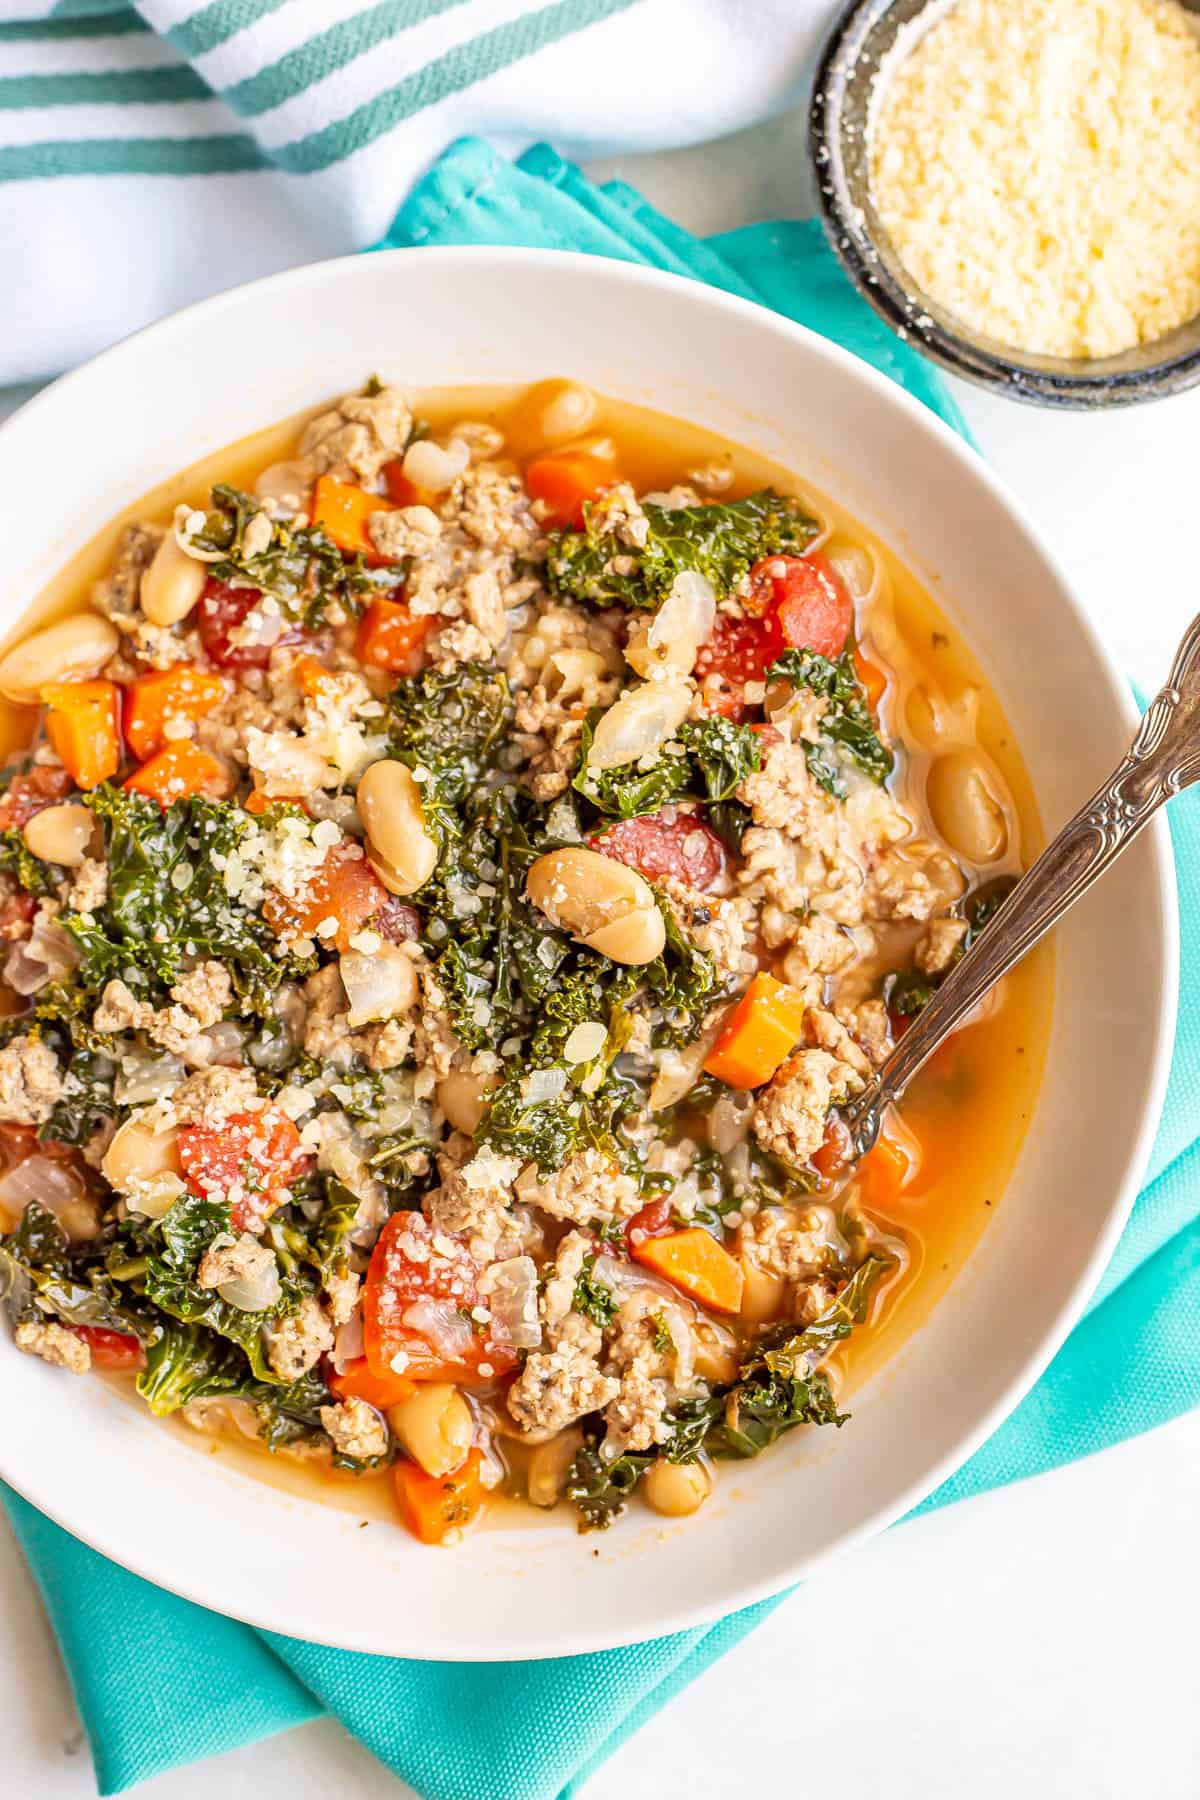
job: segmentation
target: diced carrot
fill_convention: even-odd
[[[215,799],[227,798],[232,785],[230,773],[223,763],[188,740],[175,740],[145,763],[124,784],[125,788],[154,798],[165,807],[185,798],[200,795]]]
[[[738,1090],[757,1087],[769,1080],[795,1046],[802,1033],[806,1004],[802,996],[794,989],[763,972],[756,975],[731,1014],[703,1066],[705,1071]]]
[[[124,730],[126,739],[135,756],[143,763],[168,743],[166,729],[168,722],[176,719],[197,720],[218,706],[227,693],[227,681],[221,676],[190,665],[179,665],[170,669],[138,676],[125,690]]]
[[[382,1412],[417,1392],[417,1382],[412,1378],[392,1373],[380,1374],[372,1372],[365,1356],[350,1361],[342,1373],[331,1371],[326,1380],[330,1390],[340,1401],[358,1397]]]
[[[263,906],[264,917],[276,932],[318,937],[322,943],[343,953],[351,948],[350,940],[389,899],[387,890],[366,861],[359,845],[346,839],[331,849],[321,867],[307,885],[301,897],[293,899],[271,889]],[[336,931],[325,933],[319,928],[332,917],[336,922]]]
[[[633,1247],[632,1255],[635,1260],[661,1275],[703,1306],[715,1311],[733,1314],[740,1310],[745,1276],[741,1265],[705,1228],[694,1226],[664,1236],[647,1238]]]
[[[404,474],[402,457],[385,465],[382,471],[389,497],[397,507],[425,505],[435,509],[438,496],[417,486]]]
[[[121,764],[121,747],[119,713],[119,691],[114,683],[102,679],[46,685],[40,695],[47,708],[45,723],[50,742],[80,789],[89,790],[115,775]]]
[[[525,469],[525,482],[528,493],[547,508],[546,523],[581,530],[584,524],[584,506],[621,478],[611,462],[586,451],[564,452],[538,456]]]
[[[878,705],[886,690],[887,684],[887,675],[879,666],[869,659],[855,646],[853,653],[853,660],[856,673],[866,693],[868,706],[873,713],[877,711]]]
[[[432,1477],[408,1460],[397,1461],[394,1470],[395,1487],[402,1517],[409,1530],[423,1543],[433,1545],[455,1540],[459,1534],[482,1510],[486,1497],[481,1478],[483,1452],[476,1446],[471,1449],[461,1467],[449,1476]]]
[[[863,1203],[870,1209],[887,1213],[915,1178],[922,1160],[921,1143],[894,1113],[890,1113],[884,1123],[876,1143],[860,1165],[858,1176]]]
[[[420,667],[422,645],[427,635],[440,621],[440,615],[414,615],[404,603],[380,597],[369,603],[358,628],[356,649],[359,660],[368,665],[399,674],[416,673]]]
[[[320,663],[316,657],[306,653],[298,656],[292,665],[291,672],[302,692],[307,698],[316,699],[324,693],[334,691],[336,684],[334,675]]]
[[[315,487],[313,513],[313,524],[323,529],[340,550],[348,554],[361,554],[374,564],[384,561],[369,536],[368,522],[372,514],[389,509],[380,496],[326,474],[318,478]]]

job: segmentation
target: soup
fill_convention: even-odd
[[[1048,953],[1030,957],[927,1067],[861,1167],[846,1166],[837,1116],[1005,898],[1038,832],[1027,779],[1001,713],[968,653],[908,571],[833,502],[710,433],[555,381],[529,391],[367,389],[209,458],[126,511],[60,576],[0,662],[7,775],[0,803],[7,1008],[0,1048],[0,1278],[19,1347],[76,1373],[108,1369],[160,1417],[186,1422],[220,1452],[354,1506],[385,1501],[424,1542],[453,1542],[500,1491],[605,1526],[633,1497],[671,1516],[702,1507],[727,1460],[760,1453],[790,1429],[842,1422],[847,1398],[943,1293],[1000,1197],[1034,1102],[1051,1005]]]

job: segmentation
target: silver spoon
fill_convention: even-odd
[[[864,1156],[875,1144],[886,1108],[900,1099],[916,1072],[989,992],[1065,914],[1121,854],[1166,801],[1200,779],[1200,615],[1191,624],[1177,652],[1168,679],[1146,712],[1127,756],[1040,855],[969,950],[947,976],[864,1090],[837,1111],[850,1137],[848,1164]]]

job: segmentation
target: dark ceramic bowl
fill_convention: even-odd
[[[952,372],[1014,399],[1048,407],[1086,410],[1128,405],[1178,393],[1200,382],[1200,316],[1152,342],[1109,358],[1074,359],[1028,354],[973,332],[919,289],[895,253],[875,209],[870,189],[868,132],[876,78],[902,31],[926,11],[945,10],[945,0],[852,0],[836,22],[817,71],[810,116],[810,148],[818,184],[824,226],[833,249],[856,288],[896,334]],[[1184,0],[1196,11],[1200,0]]]

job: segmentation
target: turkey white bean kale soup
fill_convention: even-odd
[[[330,1488],[372,1488],[423,1543],[450,1543],[503,1495],[605,1527],[635,1495],[660,1515],[695,1513],[728,1473],[798,1427],[842,1427],[850,1376],[961,1267],[1015,1156],[1036,1083],[1047,977],[1036,957],[937,1058],[863,1165],[849,1168],[838,1116],[1008,893],[1037,823],[1003,718],[963,648],[908,573],[832,503],[711,435],[555,380],[530,390],[404,391],[373,379],[359,391],[209,459],[125,514],[82,555],[0,659],[5,765],[0,791],[0,908],[5,1006],[0,1032],[0,1284],[16,1347],[71,1375],[96,1371],[245,1460],[249,1442]]]

